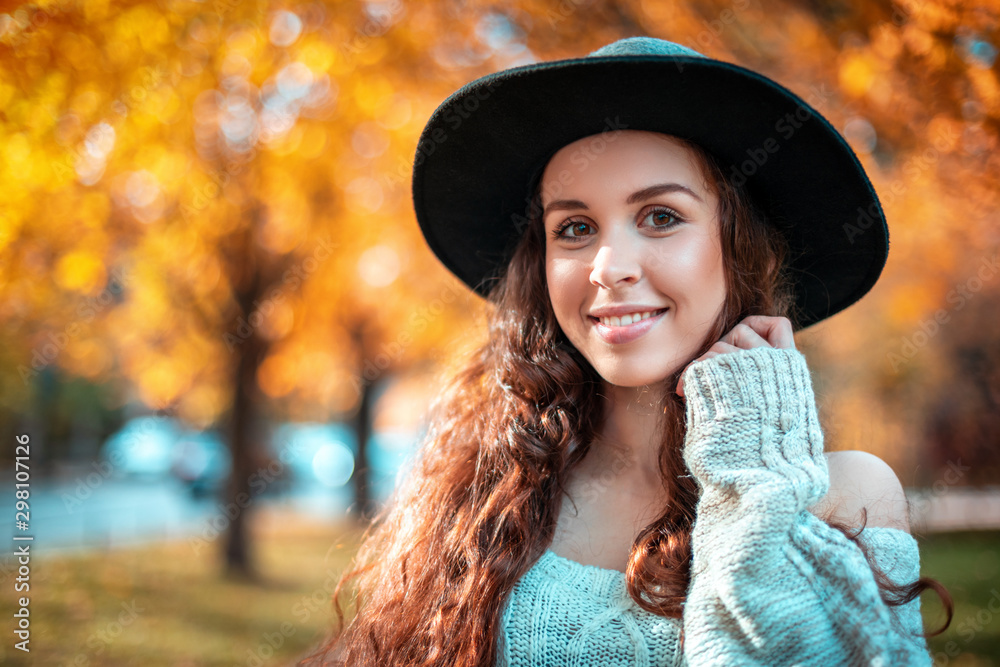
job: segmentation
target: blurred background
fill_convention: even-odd
[[[334,618],[329,597],[364,528],[413,452],[440,380],[484,337],[484,305],[438,264],[423,241],[411,210],[410,177],[419,131],[437,104],[464,83],[501,68],[587,53],[622,36],[651,35],[766,73],[819,109],[847,138],[868,171],[888,214],[891,236],[890,260],[880,283],[860,304],[798,336],[815,376],[828,449],[863,449],[890,462],[907,488],[926,575],[943,581],[957,600],[953,628],[931,642],[937,665],[1000,665],[1000,154],[996,149],[1000,120],[1000,4],[994,1],[751,0],[371,1],[166,0],[157,2],[0,2],[0,480],[10,508],[0,515],[0,537],[31,534],[31,653],[12,648],[18,565],[11,539],[0,564],[1,663],[57,665],[267,665],[292,663],[323,636]],[[15,524],[15,483],[24,479],[29,465],[30,528]],[[941,606],[924,595],[927,627],[941,625]],[[30,456],[15,470],[17,435],[30,437]]]

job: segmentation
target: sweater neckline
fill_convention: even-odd
[[[605,568],[599,566],[584,564],[579,562],[559,555],[550,549],[546,549],[546,555],[557,562],[563,563],[568,567],[577,568],[584,572],[591,572],[597,574],[603,574],[607,576],[616,576],[624,579],[626,575],[625,573],[615,569]]]
[[[583,563],[558,555],[548,547],[539,561],[539,565],[546,559],[553,567],[545,567],[550,573],[565,574],[574,570],[582,576],[593,579],[607,580],[609,583],[616,580],[620,580],[624,583],[627,574],[618,570]],[[873,531],[881,536],[897,543],[916,544],[915,538],[909,533],[901,529],[885,526],[873,526],[865,528],[861,535],[863,539]]]

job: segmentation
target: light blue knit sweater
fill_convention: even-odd
[[[702,489],[692,536],[693,552],[692,579],[682,620],[666,619],[642,610],[627,596],[624,573],[577,563],[547,551],[516,585],[504,610],[498,664],[512,667],[708,665],[831,665],[930,665],[917,599],[901,607],[888,607],[881,600],[870,568],[857,546],[807,511],[828,489],[829,479],[808,368],[802,355],[794,350],[759,348],[723,355],[692,365],[684,375],[688,430],[683,456]],[[869,527],[861,534],[884,572],[896,583],[911,583],[920,575],[917,542],[902,530]]]

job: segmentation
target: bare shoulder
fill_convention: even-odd
[[[826,496],[809,510],[823,520],[832,519],[856,528],[861,525],[863,510],[867,513],[866,527],[894,527],[909,532],[908,507],[901,483],[892,468],[877,456],[863,451],[850,450],[826,453],[830,477],[830,489]]]

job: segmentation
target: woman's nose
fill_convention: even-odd
[[[640,259],[637,249],[631,247],[629,243],[623,239],[610,239],[598,248],[594,261],[590,279],[593,284],[610,289],[623,285],[633,284],[639,280],[642,274]]]

